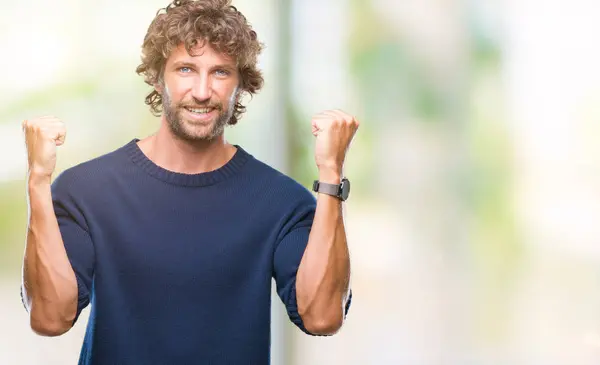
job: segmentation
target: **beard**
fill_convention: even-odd
[[[235,103],[237,99],[238,89],[236,88],[233,93],[226,108],[223,108],[223,103],[205,103],[201,105],[193,102],[183,102],[173,105],[169,92],[165,89],[162,98],[162,105],[165,118],[170,129],[173,134],[180,139],[191,142],[198,142],[211,141],[224,133],[224,129],[233,115]],[[216,117],[207,125],[198,125],[186,120],[182,114],[184,113],[184,107],[201,108],[205,107],[214,109],[217,113]]]

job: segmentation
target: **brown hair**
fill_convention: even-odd
[[[162,81],[163,72],[166,61],[172,50],[182,43],[190,55],[193,47],[208,42],[216,51],[224,54],[236,60],[240,79],[240,90],[251,95],[256,93],[262,88],[263,80],[262,73],[257,67],[257,58],[264,46],[258,41],[256,33],[243,15],[232,5],[230,0],[175,0],[165,8],[160,9],[149,27],[142,46],[142,62],[136,69],[137,73],[143,75],[146,83],[153,86]],[[145,97],[145,103],[150,106],[151,112],[158,117],[162,111],[162,95],[154,90]],[[230,125],[236,124],[246,109],[238,100],[235,105],[233,114],[229,122]]]

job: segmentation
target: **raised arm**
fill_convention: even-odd
[[[52,117],[43,117],[23,122],[28,158],[28,168],[27,195],[29,212],[26,239],[26,246],[23,263],[23,274],[22,291],[23,301],[30,315],[30,326],[36,333],[46,336],[57,336],[66,332],[72,327],[77,313],[78,291],[76,276],[69,261],[61,235],[58,222],[54,211],[51,193],[51,176],[55,168],[56,148],[64,142],[66,132],[62,121]]]
[[[350,261],[342,210],[342,202],[334,196],[319,194],[314,218],[307,245],[297,272],[296,281],[296,292],[298,311],[307,330],[314,334],[329,335],[338,331],[343,323],[350,294]],[[325,111],[314,117],[312,123],[313,133],[316,137],[315,157],[319,172],[319,181],[324,183],[339,184],[342,177],[342,169],[347,149],[358,127],[358,122],[352,117],[340,111]]]

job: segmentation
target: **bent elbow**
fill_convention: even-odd
[[[44,315],[33,309],[30,313],[30,326],[33,332],[41,336],[52,337],[59,336],[67,332],[71,329],[73,325],[73,321],[69,321],[66,317],[64,318]]]
[[[33,332],[41,336],[50,337],[56,337],[62,335],[70,330],[71,326],[64,322],[54,321],[42,321],[31,318],[30,322],[30,326]]]
[[[314,335],[326,336],[330,336],[336,334],[341,328],[343,324],[343,316],[339,316],[335,315],[337,316],[332,316],[313,319],[310,319],[304,322],[304,325],[307,331]]]

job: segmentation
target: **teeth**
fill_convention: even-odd
[[[207,108],[201,108],[197,109],[187,108],[186,109],[194,113],[203,114],[205,114],[211,111],[213,109]]]

